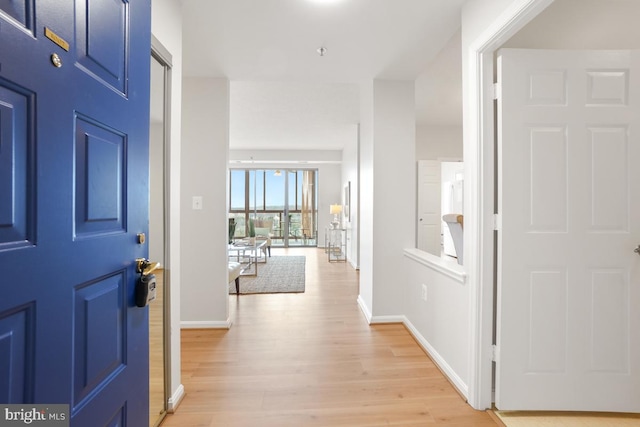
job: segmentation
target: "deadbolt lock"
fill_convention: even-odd
[[[63,67],[62,66],[62,61],[60,57],[57,53],[53,53],[50,58],[51,61],[53,65],[57,68]]]

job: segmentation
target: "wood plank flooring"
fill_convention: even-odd
[[[176,412],[166,417],[162,427],[207,427],[220,426],[239,427],[416,426],[485,427],[498,425],[486,412],[475,411],[464,401],[401,324],[368,326],[357,305],[358,273],[347,263],[328,263],[324,250],[313,248],[272,249],[273,255],[306,255],[306,292],[301,294],[230,295],[230,313],[233,324],[231,330],[182,330],[182,381],[187,394]]]

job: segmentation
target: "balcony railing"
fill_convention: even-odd
[[[290,211],[288,221],[288,233],[285,219],[285,215],[283,211],[260,211],[256,213],[250,213],[247,218],[246,212],[233,212],[229,214],[229,218],[234,218],[236,225],[234,238],[240,239],[249,236],[249,228],[247,221],[253,220],[255,233],[256,236],[269,236],[272,240],[272,246],[284,246],[287,241],[290,246],[313,246],[317,245],[317,229],[306,227],[303,224],[301,212]],[[317,221],[308,221],[315,225]],[[316,214],[312,215],[315,219]]]

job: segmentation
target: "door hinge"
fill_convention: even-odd
[[[494,214],[493,217],[493,230],[497,231],[501,230],[502,226],[502,219],[500,214]]]
[[[497,100],[500,99],[501,95],[501,87],[499,83],[493,83],[493,100]]]
[[[494,343],[492,346],[492,361],[494,362],[498,362],[499,356],[499,351],[496,345]]]

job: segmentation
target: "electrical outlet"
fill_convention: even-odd
[[[422,298],[426,303],[427,299],[427,295],[428,297],[427,290],[427,286],[424,284],[421,285],[422,294]]]

